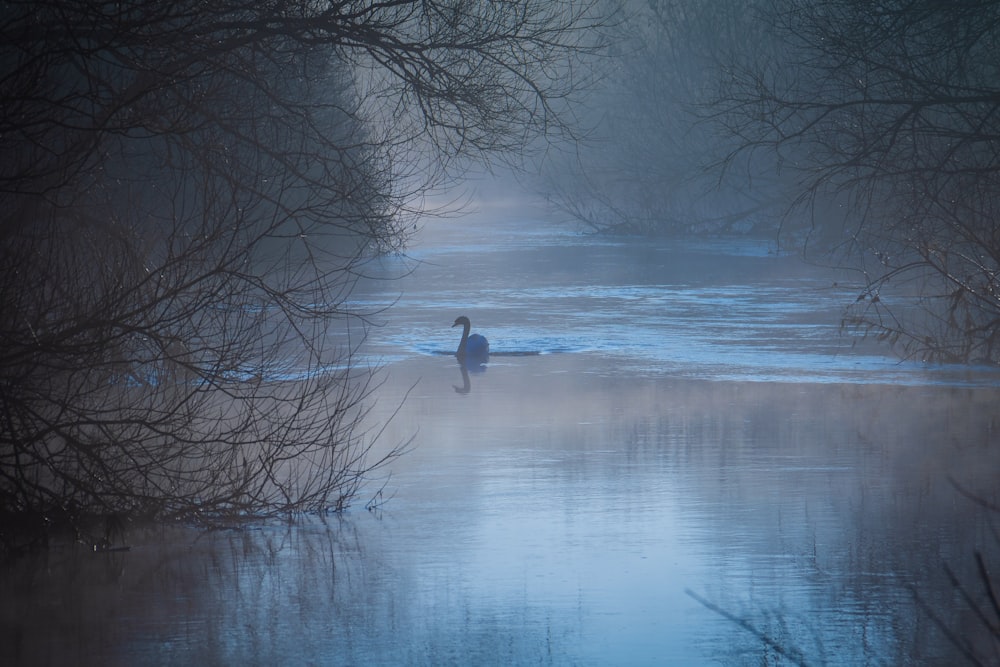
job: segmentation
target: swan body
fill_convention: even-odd
[[[467,360],[478,362],[484,362],[488,360],[489,354],[489,345],[488,341],[484,336],[477,334],[470,335],[471,323],[468,317],[464,316],[460,316],[454,321],[453,327],[463,325],[463,331],[461,341],[455,354],[459,361],[464,363]]]

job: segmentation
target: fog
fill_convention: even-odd
[[[332,516],[247,524],[221,531],[163,527],[129,531],[130,552],[82,555],[69,545],[52,547],[45,575],[26,558],[4,580],[10,648],[23,663],[58,662],[77,650],[109,662],[329,662],[337,664],[546,663],[753,663],[765,658],[808,664],[886,662],[949,663],[964,656],[945,634],[948,629],[987,649],[993,641],[955,585],[982,601],[974,554],[996,559],[993,512],[978,502],[995,494],[997,373],[994,369],[905,362],[842,334],[829,272],[749,243],[622,242],[537,223],[481,219],[427,224],[408,257],[383,257],[353,294],[359,306],[385,309],[355,361],[381,365],[375,408],[366,418],[385,448],[405,440],[411,449],[364,489],[376,503]],[[461,313],[491,340],[487,365],[466,370],[452,356],[458,333],[449,325]],[[43,641],[41,615],[63,619],[54,641]]]
[[[210,7],[181,1],[142,8],[13,4],[4,34],[0,146],[12,157],[1,173],[0,492],[0,651],[15,664],[991,664],[1000,660],[996,590],[1000,372],[1000,252],[996,232],[997,112],[995,3],[951,11],[923,2],[604,2],[414,3]],[[489,343],[462,338],[461,316]],[[63,49],[56,35],[70,35],[81,48]]]

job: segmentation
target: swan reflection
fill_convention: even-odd
[[[459,363],[463,382],[462,386],[452,385],[456,393],[467,394],[471,391],[471,384],[469,372],[465,364]]]

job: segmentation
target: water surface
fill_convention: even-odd
[[[206,533],[178,526],[133,530],[128,554],[87,554],[68,546],[10,566],[2,579],[4,651],[22,663],[435,665],[502,664],[955,664],[964,658],[943,629],[974,642],[979,654],[997,658],[986,632],[945,572],[946,565],[975,600],[984,601],[974,559],[976,549],[998,564],[994,516],[968,495],[997,503],[999,374],[988,368],[937,366],[896,359],[839,331],[840,307],[857,289],[847,276],[805,265],[765,244],[684,244],[608,241],[527,222],[491,228],[440,223],[424,232],[409,258],[388,258],[367,268],[378,279],[360,284],[354,305],[384,311],[356,360],[384,366],[373,425],[394,416],[383,436],[383,447],[413,438],[411,451],[392,465],[391,478],[371,482],[369,496],[385,484],[380,509],[270,523]],[[458,344],[453,320],[465,313],[497,352],[486,368],[466,373],[448,353]]]

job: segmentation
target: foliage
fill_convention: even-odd
[[[362,422],[376,382],[351,359],[364,333],[365,314],[350,307],[348,296],[368,257],[402,248],[424,192],[442,183],[456,158],[491,159],[538,137],[572,132],[567,105],[577,84],[571,67],[576,56],[599,45],[591,6],[574,2],[310,2],[299,0],[198,2],[157,0],[142,3],[6,2],[0,22],[0,254],[0,495],[7,527],[19,516],[43,523],[95,514],[193,517],[343,508],[368,473],[396,455],[397,449],[370,458],[376,434],[363,431]]]

